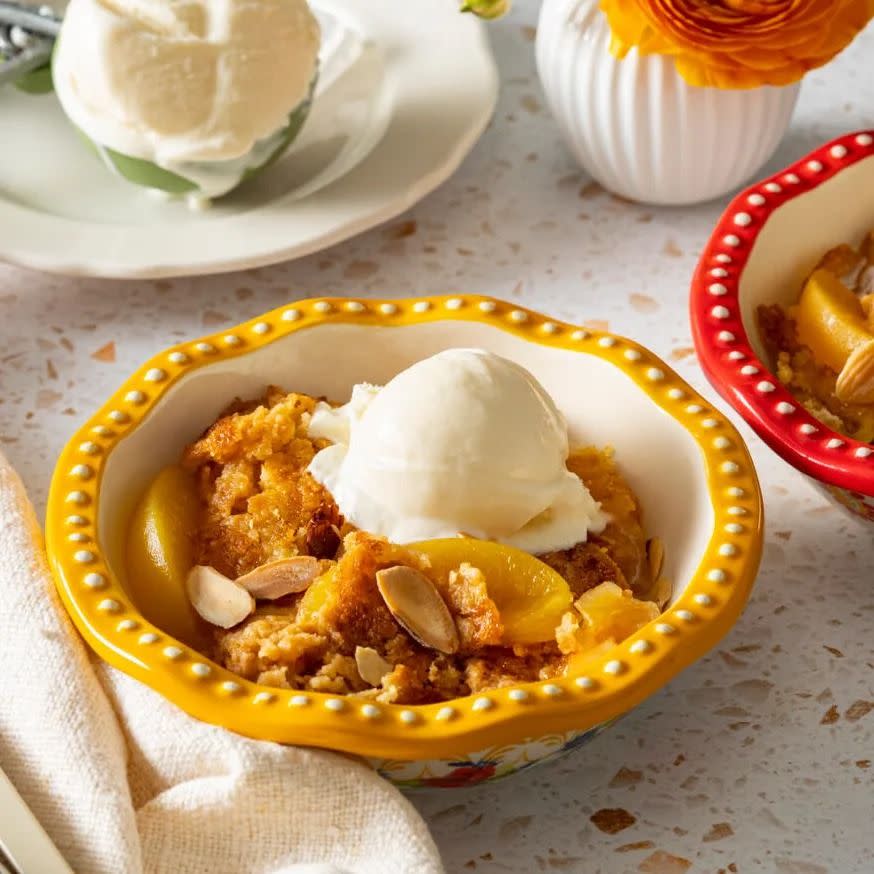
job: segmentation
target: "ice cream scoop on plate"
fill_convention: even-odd
[[[70,0],[52,62],[54,86],[65,114],[94,146],[109,168],[132,182],[169,194],[193,196],[197,200],[220,197],[278,157],[297,135],[307,115],[316,78],[320,35],[318,23],[304,0],[82,0]]]

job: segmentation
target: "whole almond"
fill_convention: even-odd
[[[296,556],[276,560],[260,566],[238,578],[235,582],[244,587],[255,599],[273,600],[289,594],[304,592],[319,574],[320,566],[319,560],[312,556]]]
[[[210,566],[198,565],[191,569],[186,580],[186,589],[190,600],[197,613],[210,624],[223,628],[230,628],[240,623],[255,610],[255,601],[251,594],[243,587]]]
[[[862,404],[869,404],[874,403],[874,338],[854,348],[841,371],[836,382],[835,392],[838,398],[845,403]]]

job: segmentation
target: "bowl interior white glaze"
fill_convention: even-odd
[[[675,598],[692,576],[704,552],[714,524],[702,453],[690,433],[619,369],[594,355],[542,346],[486,324],[460,321],[441,321],[400,327],[380,327],[327,323],[294,332],[250,353],[188,371],[165,395],[139,426],[110,452],[100,486],[98,541],[116,576],[123,581],[123,548],[125,528],[134,503],[152,477],[165,465],[177,461],[184,445],[199,435],[235,397],[250,399],[260,396],[268,384],[345,401],[356,382],[383,383],[413,362],[450,347],[481,347],[510,358],[529,369],[552,395],[569,422],[572,445],[613,445],[619,463],[643,503],[648,533],[665,540],[667,577],[675,582]]]
[[[844,243],[856,246],[865,234],[874,227],[874,156],[862,160],[844,169],[813,189],[788,201],[773,212],[757,235],[739,282],[739,295],[741,315],[750,343],[758,356],[764,361],[769,360],[760,338],[756,320],[756,309],[763,304],[790,304],[796,302],[804,280],[822,256],[830,249]],[[781,185],[791,190],[791,184],[781,181]]]

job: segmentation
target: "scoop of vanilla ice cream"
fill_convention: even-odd
[[[69,0],[53,63],[54,88],[68,118],[97,144],[175,172],[193,162],[222,162],[242,158],[285,126],[293,109],[307,97],[316,67],[320,38],[319,27],[305,0]]]
[[[608,519],[581,480],[566,468],[569,447],[566,422],[546,391],[528,371],[507,359],[478,349],[451,349],[416,363],[382,387],[355,385],[350,402],[338,409],[320,403],[312,415],[308,434],[334,442],[316,454],[308,470],[330,491],[344,516],[355,526],[399,543],[464,534],[482,539],[492,539],[535,553],[567,548],[586,539],[589,531],[602,531]]]

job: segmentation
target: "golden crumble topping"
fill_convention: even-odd
[[[323,558],[334,557],[342,536],[342,520],[330,494],[305,471],[316,452],[328,444],[324,441],[311,441],[306,435],[306,426],[317,400],[301,394],[286,394],[271,386],[262,404],[248,410],[244,406],[220,418],[202,438],[186,449],[182,464],[194,472],[205,510],[197,538],[197,560],[234,578],[276,558],[305,554]]]
[[[836,396],[837,373],[827,366],[817,361],[812,351],[798,341],[795,322],[788,310],[780,305],[760,306],[758,313],[759,325],[763,341],[776,366],[776,375],[809,413],[830,428],[862,442],[874,442],[874,406],[845,403]]]

